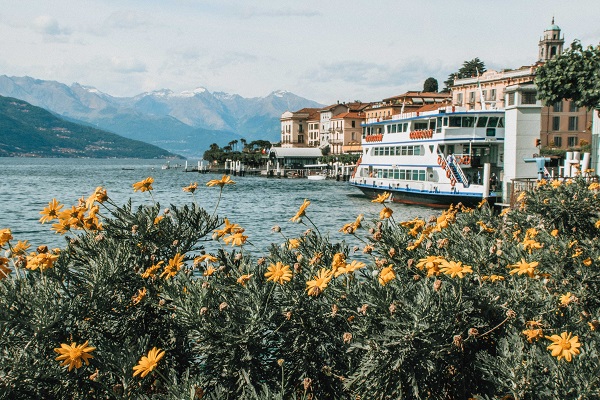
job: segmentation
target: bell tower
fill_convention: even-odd
[[[560,27],[555,24],[553,16],[551,25],[544,32],[544,36],[540,39],[539,44],[539,50],[538,61],[543,62],[547,61],[561,54],[563,50],[564,41],[564,37],[561,38],[561,31]]]

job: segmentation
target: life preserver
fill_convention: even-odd
[[[446,169],[446,165],[447,165],[445,160],[442,159],[442,161],[441,165],[443,169]]]
[[[433,130],[430,129],[428,132],[429,137],[430,139],[433,135]]]
[[[441,155],[438,155],[438,157],[437,161],[438,165],[441,165],[443,161],[443,157],[442,159]]]
[[[413,133],[412,130],[409,134],[410,139],[411,139],[415,138],[413,137]]]
[[[447,178],[450,178],[451,176],[451,172],[450,170],[446,170],[446,174]]]
[[[451,186],[454,187],[456,184],[456,179],[452,178],[450,181]]]
[[[468,156],[463,156],[462,159],[463,164],[470,164],[470,157]]]

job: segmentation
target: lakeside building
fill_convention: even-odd
[[[558,56],[562,53],[564,44],[564,36],[562,36],[560,27],[555,24],[553,19],[551,24],[544,32],[538,43],[538,59],[536,63],[530,66],[523,66],[517,69],[508,69],[500,71],[489,70],[477,77],[456,79],[452,88],[452,104],[456,106],[465,106],[468,110],[495,109],[503,109],[507,107],[505,103],[505,91],[508,86],[530,84],[534,82],[537,69],[549,60]],[[579,108],[570,100],[563,100],[556,104],[543,106],[541,113],[541,126],[539,138],[541,146],[553,149],[578,149],[591,142],[591,131],[592,111],[584,108]]]
[[[354,153],[362,153],[361,139],[362,137],[362,125],[366,120],[364,112],[345,112],[347,113],[338,114],[330,120],[331,131],[329,143],[331,154]]]
[[[372,103],[365,111],[367,119],[376,119],[385,120],[390,119],[395,115],[403,113],[415,112],[420,108],[426,105],[438,104],[439,106],[448,105],[451,101],[451,95],[447,93],[413,91],[409,91],[403,94],[384,99],[379,102]]]
[[[283,148],[298,147],[307,147],[308,145],[307,135],[309,130],[308,121],[313,121],[318,110],[318,108],[304,108],[295,112],[289,111],[284,112],[280,118],[281,124],[281,145]]]

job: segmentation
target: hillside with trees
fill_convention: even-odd
[[[118,135],[95,128],[66,121],[43,109],[17,99],[0,96],[0,156],[57,157],[116,158],[169,158],[178,156],[158,147],[140,141],[128,139]]]

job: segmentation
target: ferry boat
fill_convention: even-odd
[[[369,119],[363,124],[362,143],[363,152],[350,179],[350,184],[358,188],[368,196],[374,197],[384,192],[390,193],[392,201],[397,202],[441,207],[459,203],[474,205],[486,198],[491,204],[502,198],[501,181],[505,134],[504,110],[468,110],[463,107],[442,105],[433,110],[398,114],[384,119]]]

